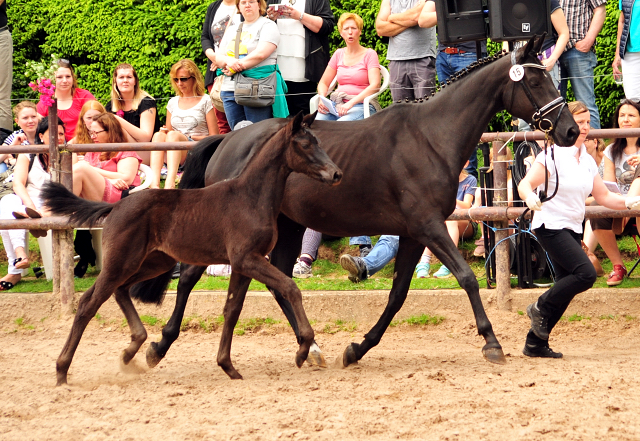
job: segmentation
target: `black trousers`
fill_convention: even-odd
[[[317,83],[309,81],[305,82],[298,82],[286,81],[288,91],[286,95],[286,99],[289,110],[289,115],[292,117],[297,115],[301,110],[305,116],[310,113],[309,102],[312,97],[317,94]]]
[[[534,231],[538,240],[548,254],[553,266],[556,276],[556,283],[538,298],[538,308],[544,317],[548,318],[548,332],[550,333],[562,316],[573,298],[578,294],[587,290],[592,287],[597,278],[596,271],[581,246],[581,236],[570,229],[553,230],[547,229],[543,226]],[[530,329],[525,343],[537,346],[547,346],[548,342],[539,338]]]

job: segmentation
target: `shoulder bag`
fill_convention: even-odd
[[[276,70],[273,73],[263,78],[253,78],[247,77],[239,73],[235,73],[235,82],[234,97],[237,104],[249,107],[266,107],[274,104],[277,84]],[[239,48],[243,23],[239,24],[235,42],[235,58],[239,58]]]
[[[210,97],[212,104],[216,110],[224,113],[224,107],[223,102],[221,98],[221,94],[220,94],[224,76],[219,74],[215,79],[212,87],[210,93]]]

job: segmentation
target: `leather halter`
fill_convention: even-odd
[[[561,96],[553,100],[547,104],[539,108],[535,101],[528,85],[526,82],[521,80],[513,83],[520,83],[523,87],[523,89],[529,100],[535,109],[536,110],[532,116],[535,128],[546,133],[550,132],[556,126],[566,102]],[[545,65],[528,63],[521,66],[524,68],[530,67],[528,68],[546,69]],[[559,110],[553,123],[550,119],[546,118],[549,113],[559,108]],[[511,53],[511,62],[512,66],[518,64],[516,61],[516,50]]]

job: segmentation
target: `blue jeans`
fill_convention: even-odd
[[[437,53],[436,62],[436,67],[438,79],[440,83],[446,82],[449,77],[460,70],[465,68],[477,60],[476,52],[467,52],[463,54],[447,54],[441,51]]]
[[[349,245],[369,245],[369,247],[372,243],[371,238],[368,236],[358,236],[356,237],[350,237],[349,241]]]
[[[236,124],[245,120],[255,123],[271,118],[272,118],[272,106],[262,107],[251,107],[238,105],[235,101],[234,92],[228,91],[221,91],[221,97],[224,106],[226,117],[232,131]]]
[[[395,257],[397,253],[399,245],[399,236],[382,235],[369,254],[363,259],[367,268],[368,277],[370,277],[381,269]]]
[[[329,113],[323,114],[319,112],[316,117],[317,120],[338,121],[351,121],[360,120],[364,119],[364,103],[360,103],[355,105],[348,111],[346,115],[339,117]],[[369,105],[370,115],[373,115],[376,111],[373,105]]]
[[[568,81],[571,81],[572,89],[576,99],[583,102],[589,110],[591,119],[591,128],[596,129],[600,129],[600,121],[599,112],[596,104],[594,88],[594,69],[597,63],[597,59],[595,53],[591,51],[584,53],[572,48],[561,55],[559,60],[562,76],[560,89],[563,97],[566,97]]]

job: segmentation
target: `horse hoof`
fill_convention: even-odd
[[[57,377],[56,387],[62,386],[67,384],[67,376],[65,373],[64,375],[58,374]]]
[[[163,358],[157,351],[157,342],[152,342],[148,348],[146,352],[146,359],[147,365],[151,368],[155,367]]]
[[[345,368],[352,364],[357,363],[358,359],[357,357],[355,347],[356,349],[356,345],[355,343],[351,343],[345,350],[343,354],[342,364]]]
[[[307,363],[311,366],[316,366],[324,368],[328,367],[327,366],[326,361],[322,352],[315,342],[311,345],[307,359]]]
[[[228,369],[224,369],[223,367],[224,372],[233,380],[241,380],[243,379],[242,375],[234,368],[232,367]]]
[[[491,363],[503,365],[507,363],[505,356],[501,348],[487,348],[483,350],[483,354],[486,359]]]

